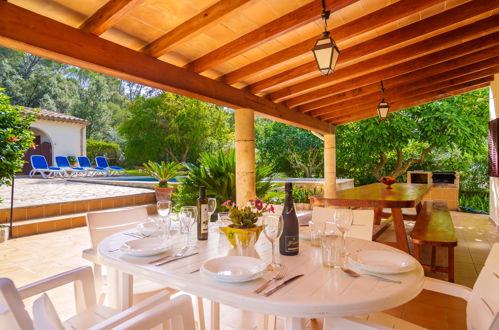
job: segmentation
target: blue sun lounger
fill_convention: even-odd
[[[57,166],[65,171],[67,176],[72,177],[76,175],[81,174],[87,175],[88,171],[81,167],[71,167],[69,163],[68,158],[65,156],[56,156],[56,158],[55,158]]]
[[[79,156],[78,159],[79,167],[83,168],[84,169],[92,176],[99,174],[108,175],[108,171],[104,168],[99,166],[93,167],[91,165],[89,158],[85,156]]]
[[[96,162],[97,165],[106,169],[111,175],[116,174],[126,174],[126,170],[124,168],[117,166],[109,166],[109,165],[105,157],[101,156],[99,156],[95,158]]]
[[[47,178],[55,176],[63,177],[66,173],[64,170],[58,167],[49,167],[47,161],[43,155],[33,155],[29,158],[32,166],[32,169],[29,174],[29,177],[33,177],[38,172],[43,178]]]

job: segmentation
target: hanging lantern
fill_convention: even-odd
[[[377,107],[377,113],[380,120],[381,121],[383,121],[388,117],[389,113],[390,106],[389,105],[385,100],[384,97],[384,88],[382,80],[381,83],[381,88],[382,98],[380,102]]]
[[[323,7],[321,16],[324,21],[325,28],[322,34],[322,38],[318,39],[312,49],[318,69],[323,75],[328,75],[334,72],[334,71],[340,52],[334,40],[331,38],[330,33],[327,29],[327,21],[330,15],[330,11],[326,11],[325,6],[325,2],[326,1],[322,0],[322,7]]]

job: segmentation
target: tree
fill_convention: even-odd
[[[229,115],[225,109],[219,106],[193,99],[168,93],[164,93],[156,97],[150,98],[140,97],[133,101],[127,108],[128,119],[121,126],[119,130],[126,141],[124,150],[127,160],[133,164],[141,164],[150,160],[157,162],[163,160],[179,162],[196,162],[199,154],[205,151],[213,151],[226,147],[232,140],[232,134],[229,129],[228,124]]]
[[[337,136],[338,163],[344,168],[353,167],[361,171],[368,170],[377,180],[384,174],[396,177],[403,175],[410,167],[416,164],[422,164],[431,152],[435,150],[444,151],[458,150],[464,154],[476,155],[483,151],[483,143],[486,143],[488,114],[486,89],[481,90],[412,108],[395,113],[391,113],[389,118],[381,123],[376,117],[338,127]],[[349,173],[354,174],[355,169],[350,168]]]
[[[255,141],[258,152],[259,162],[271,166],[274,172],[278,172],[297,177],[306,177],[321,176],[323,172],[323,142],[309,131],[262,118],[257,118],[255,125]]]
[[[33,134],[29,129],[30,125],[35,119],[35,114],[21,114],[22,108],[11,106],[9,99],[0,88],[0,113],[1,117],[0,124],[0,185],[6,184],[10,185],[13,177],[15,173],[21,170],[24,162],[22,160],[27,149],[31,147],[33,142]]]

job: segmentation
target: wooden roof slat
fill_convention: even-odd
[[[450,79],[442,80],[437,76],[432,76],[436,78],[430,84],[427,81],[396,86],[394,88],[385,90],[385,99],[390,104],[405,98],[423,94],[444,88],[450,87],[492,75],[497,71],[499,63],[497,65],[489,68],[474,72]],[[334,105],[314,110],[310,114],[315,117],[327,118],[331,116],[343,114],[349,111],[365,107],[372,107],[376,108],[381,98],[381,94],[379,91],[376,93],[372,93],[359,98],[343,101]]]
[[[467,3],[401,28],[387,33],[383,35],[345,49],[341,53],[337,65],[341,65],[357,58],[362,57],[383,49],[439,30],[445,27],[481,14],[497,7],[493,2],[473,3]],[[293,79],[302,76],[311,74],[318,75],[315,61],[310,61],[299,66],[279,73],[252,84],[249,88],[254,93],[262,92],[271,87]],[[335,78],[334,72],[331,78]]]
[[[150,56],[127,48],[78,29],[69,26],[4,1],[0,1],[0,45],[14,49],[27,52],[57,61],[74,65],[97,72],[183,95],[235,108],[248,108],[265,117],[288,124],[324,133],[330,133],[333,128],[330,124],[286,107],[268,100],[178,67],[161,61]]]
[[[339,70],[334,73],[335,79],[339,77],[348,78],[345,84],[356,82],[357,86],[364,78],[363,85],[395,76],[456,57],[462,54],[470,53],[476,50],[486,48],[499,43],[499,32],[494,33],[451,47],[422,56],[415,59],[397,64],[360,77],[352,76],[353,71],[368,71],[373,68],[368,66],[371,60],[364,61],[362,69],[359,63],[355,64],[353,68],[346,68]],[[301,92],[314,89],[326,84],[334,84],[335,80],[332,80],[331,77],[321,76],[290,86],[284,88],[268,95],[269,99],[276,101],[291,97]],[[438,48],[438,41],[444,43],[449,40],[439,35],[439,41],[433,38],[425,40],[423,44],[434,48]],[[400,56],[404,53],[408,56],[412,55],[406,52],[408,48],[405,47],[393,52]],[[444,34],[451,37],[457,42],[460,36],[456,34]],[[470,34],[474,33],[481,34],[475,30],[471,31],[461,30],[465,33]],[[409,49],[413,50],[417,52],[422,50],[411,45]],[[391,60],[391,52],[384,55],[386,60]],[[379,57],[374,59],[377,63],[383,58]],[[496,23],[495,28],[499,28]],[[344,70],[345,74],[340,71]]]
[[[144,0],[109,0],[80,26],[82,30],[96,35],[100,35],[109,29],[119,21],[126,14],[144,2]]]
[[[403,104],[395,104],[393,108],[390,112],[393,112],[428,103],[473,91],[479,89],[489,86],[491,81],[493,80],[493,77],[489,77],[486,79],[484,79],[485,82],[474,84],[467,84],[470,86],[458,89],[450,88],[442,93],[435,95],[435,93],[429,93],[426,95],[421,95],[417,97],[419,99],[405,100]],[[347,124],[354,121],[357,121],[377,116],[376,109],[370,109],[362,111],[357,114],[352,114],[347,117],[349,118],[339,118],[335,120],[331,120],[329,121],[335,125],[340,125]]]
[[[310,101],[321,99],[326,96],[335,94],[351,90],[355,88],[363,88],[370,84],[370,86],[375,85],[379,88],[379,81],[383,78],[384,84],[388,89],[392,86],[414,81],[425,78],[425,77],[455,69],[459,70],[464,66],[469,65],[496,57],[499,53],[499,46],[495,46],[458,57],[453,57],[449,60],[445,60],[440,63],[422,67],[413,71],[409,71],[405,70],[402,74],[389,78],[382,75],[390,70],[384,69],[365,75],[368,77],[359,77],[352,80],[336,84],[307,93],[286,101],[285,103],[290,107],[294,105],[300,105]],[[363,93],[361,89],[358,93]]]
[[[430,97],[433,97],[445,94],[449,91],[470,87],[475,85],[484,83],[489,82],[493,80],[493,76],[487,76],[481,78],[442,88],[433,89],[433,90],[422,93],[410,95],[392,102],[393,109],[399,109],[400,106],[409,102],[413,102]],[[335,121],[342,118],[344,119],[353,114],[362,113],[360,112],[368,111],[372,109],[376,111],[377,104],[369,104],[362,107],[358,107],[350,109],[351,110],[336,113],[333,115],[324,116],[323,120],[331,120]]]
[[[330,30],[332,36],[337,43],[347,39],[397,20],[407,15],[411,15],[445,0],[401,0],[395,3]],[[222,76],[221,80],[229,84],[234,84],[241,81],[245,78],[268,68],[279,64],[283,62],[310,52],[315,42],[319,37],[319,35],[308,39],[290,47],[284,49]]]
[[[198,73],[205,71],[221,63],[263,43],[274,37],[278,36],[298,27],[305,25],[320,18],[322,7],[320,1],[314,1],[299,8],[248,33],[225,45],[189,63],[186,68]],[[335,11],[360,0],[327,0],[327,8]]]
[[[196,35],[202,32],[202,30],[217,22],[226,15],[243,6],[252,0],[221,0],[212,6],[204,10],[190,19],[181,24],[149,44],[144,47],[140,50],[156,58],[162,56],[183,41]]]
[[[402,61],[440,49],[444,46],[448,46],[486,34],[499,31],[499,14],[461,27],[412,44],[339,69],[329,76],[318,76],[290,86],[285,89],[292,90],[296,93],[309,89],[312,89],[327,84],[331,84],[337,81],[352,78],[366,72],[385,67],[391,62],[397,62]],[[250,86],[249,90],[254,93],[260,91],[265,87],[267,88],[273,86],[277,83],[284,82],[291,79],[314,72],[318,72],[314,62],[308,63]],[[281,99],[274,96],[279,95],[279,91],[269,94],[272,100]]]
[[[447,71],[437,74],[428,76],[422,79],[400,85],[396,85],[389,84],[390,89],[396,88],[409,89],[414,87],[416,85],[426,85],[455,78],[486,69],[493,68],[499,64],[499,57],[492,58],[466,66],[460,67],[457,69]],[[379,83],[374,83],[348,92],[341,93],[302,105],[297,108],[300,112],[311,112],[314,117],[317,113],[312,110],[320,110],[324,109],[328,106],[335,106],[342,102],[349,101],[354,101],[359,98],[364,97],[372,93],[381,91]]]

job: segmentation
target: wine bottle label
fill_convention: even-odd
[[[209,220],[208,205],[206,204],[202,204],[201,207],[200,218],[201,226],[201,233],[206,233],[208,232]]]
[[[299,250],[299,240],[298,236],[292,235],[294,236],[285,236],[285,251],[288,252],[294,252]]]

